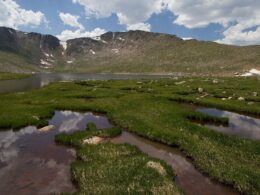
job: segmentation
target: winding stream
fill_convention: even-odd
[[[185,194],[190,195],[231,195],[238,194],[230,188],[220,184],[211,180],[207,177],[196,170],[191,161],[186,158],[178,149],[171,147],[155,142],[149,140],[135,135],[128,132],[124,131],[121,136],[116,138],[112,139],[112,143],[120,144],[121,143],[126,143],[137,146],[140,150],[150,156],[164,161],[171,166],[177,175],[176,179],[176,183],[181,187]]]

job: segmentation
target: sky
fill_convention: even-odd
[[[98,36],[108,31],[118,32],[116,31],[141,30],[155,32],[174,34],[183,39],[195,39],[209,41],[213,41],[226,44],[243,45],[247,45],[260,44],[260,0],[108,0],[8,0],[0,0],[0,26],[7,26],[19,30],[29,32],[37,32],[57,36],[60,40],[65,41],[69,39],[80,37],[91,37]]]

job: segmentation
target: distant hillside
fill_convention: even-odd
[[[81,38],[69,40],[65,43],[60,43],[58,39],[50,35],[43,35],[35,33],[25,33],[2,27],[0,30],[0,71],[7,70],[13,71],[17,65],[22,70],[24,65],[27,70],[31,68],[37,71],[55,71],[78,72],[100,72],[105,73],[109,72],[118,73],[164,73],[181,72],[186,74],[199,75],[212,75],[231,76],[237,74],[241,74],[254,68],[260,70],[260,46],[248,46],[244,47],[224,45],[211,42],[192,40],[185,41],[173,35],[155,33],[139,31],[119,32],[108,32],[99,37],[91,38]],[[12,59],[7,60],[4,56],[13,55]]]

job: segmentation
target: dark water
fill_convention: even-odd
[[[187,195],[231,195],[238,194],[228,187],[222,185],[212,181],[207,177],[199,172],[193,165],[178,149],[171,147],[155,142],[145,139],[127,132],[123,132],[122,135],[116,138],[112,139],[112,142],[118,144],[122,143],[126,143],[137,146],[140,150],[152,157],[163,160],[164,161],[171,166],[177,175],[176,182],[182,189]]]
[[[100,128],[109,127],[110,125],[107,119],[101,116],[96,116],[90,113],[83,114],[66,111],[56,112],[52,119],[49,122],[50,125],[55,125],[54,129],[48,132],[40,132],[33,126],[24,128],[19,131],[15,132],[11,130],[10,131],[0,132],[0,195],[25,195],[48,194],[62,192],[73,192],[76,190],[71,181],[70,168],[70,163],[75,160],[75,151],[66,147],[55,144],[54,139],[55,135],[61,132],[72,132],[81,129],[85,129],[87,123],[93,122]]]
[[[213,116],[221,117],[225,117],[229,118],[229,125],[227,126],[206,125],[205,126],[216,131],[232,135],[235,135],[242,138],[246,138],[256,140],[260,140],[260,119],[255,118],[235,113],[221,110],[217,109],[207,108],[198,108],[197,111]]]
[[[152,79],[169,78],[169,76],[163,75],[135,75],[121,74],[123,75],[117,74],[87,74],[65,73],[50,73],[48,74],[36,74],[28,78],[23,79],[19,80],[14,80],[0,81],[0,93],[16,92],[27,91],[34,89],[40,88],[47,85],[52,82],[59,81],[65,81],[86,80],[123,80],[144,79]]]

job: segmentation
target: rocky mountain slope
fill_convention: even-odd
[[[15,71],[13,69],[19,65],[19,71],[25,67],[25,70],[33,69],[36,71],[62,71],[75,72],[130,73],[168,73],[181,72],[186,74],[201,75],[224,75],[228,76],[238,74],[242,74],[252,69],[260,69],[260,46],[248,46],[244,47],[224,45],[211,42],[192,40],[185,41],[173,35],[139,31],[119,32],[109,32],[94,38],[80,38],[69,40],[65,43],[60,42],[56,37],[49,35],[43,35],[35,33],[25,33],[2,27],[0,30],[0,71],[6,70]]]
[[[10,28],[0,27],[0,71],[4,71],[6,70],[20,72],[33,70],[37,71],[41,71],[42,69],[46,69],[50,68],[51,64],[55,64],[60,57],[63,50],[62,46],[60,45],[60,41],[56,37],[49,35],[44,35],[36,33],[26,33],[14,30]]]

